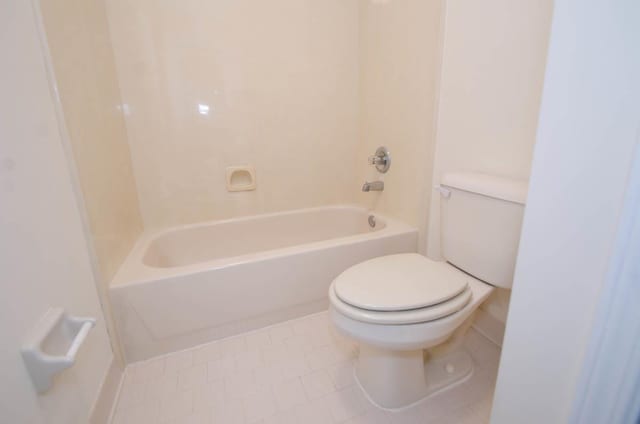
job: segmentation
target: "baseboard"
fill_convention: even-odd
[[[505,323],[499,320],[482,309],[478,309],[472,326],[473,328],[495,344],[502,347],[505,329]]]
[[[115,406],[120,389],[123,377],[123,372],[115,360],[112,360],[111,364],[108,369],[103,380],[99,393],[91,412],[89,420],[90,424],[109,424],[111,420],[113,411]]]

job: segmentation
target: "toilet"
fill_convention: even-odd
[[[476,173],[448,173],[443,175],[438,189],[441,197],[441,254],[445,261],[436,261],[414,253],[383,256],[360,263],[346,270],[333,281],[329,289],[330,319],[338,331],[357,342],[359,352],[354,372],[358,383],[372,402],[385,409],[397,409],[411,406],[429,396],[467,379],[473,371],[473,361],[461,345],[462,337],[472,322],[474,312],[487,298],[496,287],[510,289],[512,283],[527,190],[527,182]]]

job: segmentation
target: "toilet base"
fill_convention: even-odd
[[[367,345],[361,345],[359,357],[355,369],[356,380],[370,401],[382,409],[393,410],[408,408],[449,387],[467,380],[473,372],[473,362],[469,354],[464,350],[460,348],[446,354],[425,360],[425,351],[421,350],[405,351],[398,351],[383,349]]]

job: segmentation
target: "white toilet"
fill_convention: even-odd
[[[526,182],[479,174],[465,173],[444,174],[439,189],[441,196],[441,250],[446,262],[437,262],[417,254],[404,254],[385,256],[366,261],[347,269],[333,281],[329,290],[331,320],[339,331],[358,342],[359,354],[355,370],[357,380],[370,399],[382,408],[395,409],[410,406],[426,397],[468,377],[473,370],[473,361],[458,343],[472,322],[472,314],[496,287],[511,288],[527,189]]]

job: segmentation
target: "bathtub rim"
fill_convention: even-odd
[[[304,208],[224,219],[206,221],[153,230],[145,230],[139,237],[109,284],[109,289],[116,289],[155,282],[180,276],[190,275],[213,270],[239,266],[245,264],[330,248],[339,245],[349,245],[374,239],[414,232],[418,232],[417,228],[403,222],[362,206],[350,204],[340,204],[317,207]],[[147,250],[155,240],[171,232],[186,230],[213,225],[220,225],[232,222],[239,222],[314,211],[344,209],[358,210],[366,215],[373,215],[384,221],[385,227],[376,231],[323,240],[228,257],[211,259],[193,264],[173,267],[152,267],[144,263],[144,257]]]

